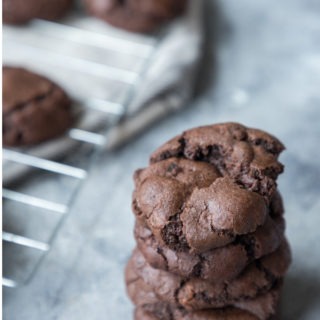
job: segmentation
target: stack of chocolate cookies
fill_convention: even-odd
[[[284,211],[281,196],[277,190],[276,179],[283,170],[283,165],[278,162],[278,157],[284,147],[276,138],[262,131],[248,128],[236,123],[226,123],[193,129],[185,132],[166,143],[152,154],[149,167],[139,170],[135,174],[135,190],[133,196],[133,210],[136,216],[135,235],[137,246],[126,268],[126,282],[129,296],[136,306],[135,319],[188,320],[207,319],[275,319],[277,315],[281,289],[284,276],[289,266],[291,258],[289,246],[284,236],[285,223],[283,216]]]

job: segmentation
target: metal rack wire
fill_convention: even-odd
[[[139,87],[139,81],[150,62],[150,58],[156,47],[157,40],[149,38],[145,41],[138,39],[121,38],[112,32],[98,32],[80,27],[75,24],[63,24],[40,20],[36,20],[26,27],[4,27],[4,59],[5,63],[24,65],[29,66],[30,57],[36,61],[36,66],[42,66],[46,65],[72,73],[84,74],[92,79],[107,80],[122,83],[115,96],[122,98],[117,101],[99,96],[83,97],[79,96],[76,87],[67,88],[82,110],[82,117],[89,118],[91,113],[100,113],[105,125],[91,130],[78,126],[70,129],[67,134],[67,139],[78,143],[74,149],[72,159],[81,158],[81,165],[70,164],[62,157],[54,159],[41,156],[31,149],[3,149],[3,159],[7,165],[17,165],[25,171],[33,168],[31,178],[40,173],[45,174],[36,180],[38,188],[32,189],[35,184],[30,185],[29,180],[24,177],[22,187],[18,185],[4,185],[3,191],[4,207],[3,253],[4,269],[3,286],[14,288],[26,283],[31,280],[44,257],[49,251],[63,221],[72,206],[74,199],[82,184],[88,176],[88,169],[96,153],[103,148],[108,138],[108,131],[119,123],[120,119],[126,114],[130,99]],[[50,47],[45,48],[39,45],[39,39],[50,39],[50,42],[58,43],[62,41],[77,46],[85,47],[87,51],[99,50],[99,57],[107,53],[116,54],[122,54],[130,56],[131,65],[124,68],[115,66],[113,60],[107,61],[97,61],[78,56],[78,54],[53,51]],[[36,224],[39,225],[39,216],[46,217],[54,212],[55,218],[54,225],[45,230],[46,223],[41,226],[41,234],[45,234],[46,240],[40,240],[34,236],[33,229],[36,225],[31,223],[28,215],[37,210]],[[72,188],[67,188],[63,191],[63,200],[47,197],[50,193],[44,194],[41,186],[47,184],[51,187],[47,190],[52,190],[56,187],[60,188],[64,181],[61,177],[72,179]],[[23,213],[23,221],[16,217],[13,219],[12,212],[16,215],[18,211]],[[26,235],[24,228],[30,222],[31,228]],[[37,255],[24,253],[29,250],[36,251]],[[15,55],[5,53],[9,47]],[[7,224],[6,218],[14,220]],[[84,149],[86,156],[80,157]],[[82,150],[79,157],[77,157],[78,150]],[[129,66],[136,66],[133,71]],[[69,194],[65,195],[66,189]]]

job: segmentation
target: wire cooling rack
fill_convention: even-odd
[[[3,149],[4,176],[9,169],[10,175],[17,175],[14,181],[4,182],[3,191],[3,286],[15,288],[26,283],[32,279],[45,256],[49,251],[81,185],[88,176],[88,169],[98,151],[106,144],[109,130],[118,124],[125,115],[131,99],[139,88],[139,83],[150,64],[159,39],[126,34],[108,27],[101,22],[85,17],[72,17],[62,23],[37,20],[24,27],[3,27],[3,50],[4,64],[24,66],[47,76],[61,84],[75,100],[74,107],[80,114],[80,120],[77,126],[69,130],[65,137],[50,143],[48,147],[38,147],[26,149]],[[50,149],[60,148],[60,144],[64,146],[56,158],[49,157]]]

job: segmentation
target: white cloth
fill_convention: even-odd
[[[203,42],[203,0],[191,0],[186,14],[172,23],[158,35],[151,37],[138,36],[116,30],[108,27],[103,23],[91,18],[74,18],[70,25],[78,27],[84,27],[91,31],[104,33],[106,28],[110,29],[113,34],[119,33],[122,38],[149,44],[156,41],[156,47],[147,69],[144,73],[128,106],[125,116],[117,126],[108,131],[105,148],[110,149],[117,147],[159,119],[184,106],[193,93],[194,78],[200,61]],[[87,94],[84,89],[90,92],[95,89],[95,82],[88,79],[82,82],[76,77],[68,75],[59,68],[48,67],[48,63],[44,60],[42,64],[34,58],[33,51],[23,50],[16,50],[16,44],[12,45],[12,39],[16,42],[22,42],[46,49],[54,48],[55,52],[72,54],[83,55],[77,44],[71,51],[66,49],[62,40],[56,43],[41,41],[46,31],[39,28],[37,37],[34,33],[34,28],[30,31],[28,27],[19,28],[4,26],[4,64],[22,65],[44,74],[61,84],[73,97],[78,98],[78,94]],[[33,147],[24,149],[28,154],[47,159],[52,159],[65,154],[77,143],[69,138],[61,138]],[[3,165],[3,178],[4,184],[20,176],[29,168],[4,160]],[[97,116],[89,117],[87,113],[83,113],[77,127],[87,130],[91,129],[101,122],[101,117]],[[97,94],[104,93],[106,86],[112,97],[117,97],[121,91],[118,84],[106,79],[105,85],[101,79],[99,84],[102,89],[97,89]],[[127,66],[131,64],[130,55],[112,55],[103,59],[116,59],[116,65]],[[96,57],[90,51],[89,57]],[[44,58],[51,59],[50,55]]]

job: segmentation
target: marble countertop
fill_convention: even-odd
[[[164,120],[126,146],[111,154],[102,154],[95,162],[88,180],[82,189],[71,212],[67,217],[51,250],[38,271],[37,276],[27,285],[16,290],[4,289],[3,315],[6,320],[66,319],[71,320],[127,320],[132,318],[133,307],[126,296],[123,278],[123,270],[134,244],[132,232],[134,220],[130,205],[133,186],[132,177],[134,170],[147,164],[149,154],[164,141],[190,127],[224,121],[236,121],[266,130],[279,137],[288,148],[280,158],[286,167],[285,172],[279,179],[279,186],[285,201],[287,225],[287,234],[293,250],[293,263],[286,280],[282,302],[282,319],[289,320],[295,319],[314,320],[320,319],[320,251],[317,246],[320,240],[320,150],[319,146],[320,132],[320,22],[320,2],[316,0],[286,0],[280,1],[224,0],[217,3],[212,1],[208,15],[210,21],[207,26],[208,38],[202,71],[198,83],[198,95],[185,110]]]

